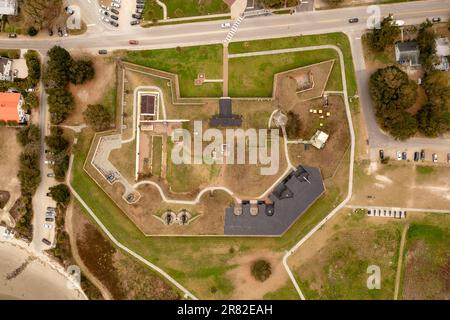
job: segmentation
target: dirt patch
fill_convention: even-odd
[[[282,264],[283,252],[275,252],[263,249],[263,250],[254,251],[247,254],[238,256],[229,261],[230,264],[237,265],[235,268],[227,272],[227,276],[233,281],[234,289],[231,299],[246,299],[250,300],[257,299],[262,299],[265,294],[275,291],[284,286],[288,278],[288,276]],[[271,264],[272,270],[271,276],[263,282],[256,280],[251,273],[251,266],[253,262],[260,259],[265,260]]]
[[[0,190],[0,209],[3,209],[8,202],[10,198],[10,193],[8,191],[4,191]]]

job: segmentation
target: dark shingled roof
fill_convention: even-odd
[[[299,166],[296,171],[291,172],[273,191],[269,197],[272,203],[266,203],[259,201],[258,205],[258,214],[253,217],[250,213],[251,204],[243,200],[242,209],[242,214],[237,217],[234,213],[234,207],[225,208],[225,218],[224,235],[230,235],[253,236],[278,236],[284,233],[322,194],[325,190],[320,170],[316,168]]]
[[[219,103],[219,114],[213,116],[210,120],[210,126],[241,126],[242,122],[241,117],[232,113],[232,102],[231,98],[220,98]]]
[[[145,95],[141,96],[141,114],[154,114],[155,112],[155,103],[156,97],[153,95]]]

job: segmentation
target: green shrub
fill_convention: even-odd
[[[270,276],[272,272],[270,263],[266,261],[261,259],[254,262],[253,263],[251,267],[251,273],[255,279],[262,282],[268,279]]]

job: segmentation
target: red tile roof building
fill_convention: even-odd
[[[0,92],[0,120],[7,121],[16,121],[17,123],[21,123],[26,122],[26,115],[22,107],[23,103],[23,99],[20,93],[8,92]]]

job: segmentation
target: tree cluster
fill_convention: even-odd
[[[369,89],[375,107],[376,115],[378,121],[384,130],[388,131],[391,135],[397,139],[404,140],[415,134],[417,130],[417,122],[415,118],[407,109],[413,106],[417,98],[417,84],[409,79],[407,74],[395,66],[389,66],[375,72],[371,77],[369,83]]]
[[[69,156],[67,150],[69,146],[69,141],[64,138],[63,131],[61,128],[55,126],[51,128],[50,135],[45,137],[45,142],[48,149],[52,155],[52,158],[55,163],[52,166],[56,179],[63,180],[65,176],[68,169],[69,161]]]
[[[401,31],[399,27],[395,24],[392,16],[388,16],[383,19],[380,23],[379,29],[378,27],[373,28],[370,33],[367,34],[368,43],[372,50],[376,52],[381,52],[385,50],[389,46],[393,45],[398,38]]]
[[[422,66],[426,72],[430,72],[433,68],[433,66],[436,62],[436,43],[435,41],[436,37],[436,33],[432,27],[434,25],[427,19],[426,22],[422,23],[419,29],[417,40],[420,52],[420,62]]]
[[[288,139],[298,139],[300,134],[301,122],[298,114],[294,113],[293,111],[289,111],[287,114],[286,132]]]
[[[259,1],[264,7],[274,9],[282,8],[287,7],[293,7],[298,5],[299,1],[297,0],[259,0]]]
[[[67,185],[64,184],[60,184],[49,188],[51,198],[60,205],[65,206],[69,203],[70,199],[70,191]]]
[[[87,109],[84,111],[83,115],[86,123],[90,126],[97,131],[103,131],[109,129],[111,125],[111,115],[107,109],[103,105],[99,104],[93,105],[88,105]]]
[[[37,30],[48,27],[52,25],[54,20],[61,14],[62,10],[62,0],[23,0],[19,5],[22,14],[24,25],[28,28],[33,28]]]

